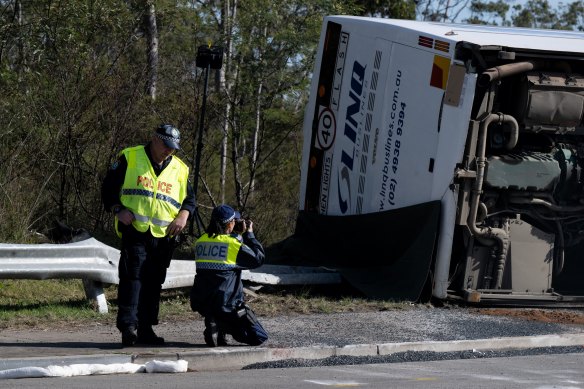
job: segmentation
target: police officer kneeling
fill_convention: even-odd
[[[250,308],[245,304],[241,276],[241,270],[257,268],[263,264],[265,257],[264,249],[253,233],[253,221],[245,221],[240,235],[234,232],[236,221],[240,219],[240,214],[228,205],[220,205],[213,210],[207,231],[196,242],[195,249],[196,273],[190,299],[192,310],[201,314],[205,320],[204,340],[207,345],[212,347],[227,345],[225,335],[230,334],[236,341],[250,345],[259,345],[266,341],[268,336]]]

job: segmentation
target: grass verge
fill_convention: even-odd
[[[114,325],[117,311],[117,285],[111,285],[105,288],[109,311],[106,315],[97,312],[92,302],[86,299],[82,282],[78,280],[0,280],[0,328],[11,328],[28,327],[45,328],[69,326],[79,326],[95,321]],[[406,309],[410,307],[410,303],[372,300],[363,297],[346,285],[318,286],[288,286],[284,287],[266,286],[259,288],[250,285],[256,292],[247,289],[247,300],[258,315],[266,317],[282,315],[347,312],[355,312]],[[161,299],[160,316],[161,320],[193,320],[193,315],[189,303],[189,288],[164,290]]]

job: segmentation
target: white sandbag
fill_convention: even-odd
[[[48,368],[52,376],[58,376],[62,377],[71,376],[101,375],[110,374],[124,374],[142,372],[144,369],[144,365],[131,363],[116,363],[112,364],[74,364],[67,366],[49,366]]]
[[[46,368],[36,367],[24,367],[18,368],[4,370],[0,371],[0,379],[28,378],[35,378],[46,377],[51,376],[49,372]]]
[[[0,379],[32,378],[49,377],[66,377],[95,375],[118,374],[127,374],[138,373],[147,371],[146,366],[141,364],[127,363],[115,363],[113,364],[76,364],[60,366],[61,365],[51,365],[45,368],[41,367],[25,367],[0,371]],[[187,372],[188,361],[180,360],[182,361],[153,361],[146,364],[149,365],[148,373],[156,373]]]
[[[91,375],[117,374],[128,374],[139,373],[144,372],[145,369],[143,364],[127,363],[117,363],[113,364],[93,364],[89,365],[91,370]]]
[[[51,365],[46,367],[49,372],[49,375],[53,377],[70,377],[74,375],[75,371],[69,366],[65,366]]]
[[[170,361],[162,361],[154,360],[146,363],[145,366],[146,372],[151,373],[178,373],[187,372],[188,368],[188,362],[184,360]]]

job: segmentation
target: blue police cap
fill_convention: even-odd
[[[212,212],[211,217],[213,220],[217,221],[222,224],[226,224],[231,221],[236,219],[240,219],[241,217],[240,213],[228,205],[223,204],[214,208]]]
[[[168,147],[174,149],[180,149],[180,131],[172,125],[166,124],[161,124],[156,130],[156,136],[163,140],[164,144]]]

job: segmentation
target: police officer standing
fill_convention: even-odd
[[[180,146],[180,131],[171,125],[163,124],[156,129],[150,142],[145,146],[130,147],[121,151],[117,160],[108,171],[102,185],[102,199],[105,209],[115,214],[115,229],[121,240],[121,255],[119,263],[118,312],[116,324],[122,335],[122,346],[131,346],[136,343],[162,345],[165,340],[154,333],[152,326],[158,324],[158,318],[161,287],[165,280],[167,270],[173,255],[175,239],[187,225],[188,218],[195,210],[195,200],[192,188],[188,180],[189,170],[186,164],[173,154]]]
[[[240,219],[240,214],[228,205],[221,205],[213,209],[210,222],[205,233],[196,241],[195,248],[196,273],[190,299],[192,309],[205,317],[204,339],[207,345],[212,347],[227,345],[225,335],[230,334],[236,341],[252,345],[262,344],[268,337],[252,310],[244,303],[243,286],[241,279],[241,270],[257,268],[263,264],[265,257],[264,249],[253,233],[253,222],[249,220],[245,221]],[[242,226],[236,231],[242,234],[233,233],[237,222]]]

